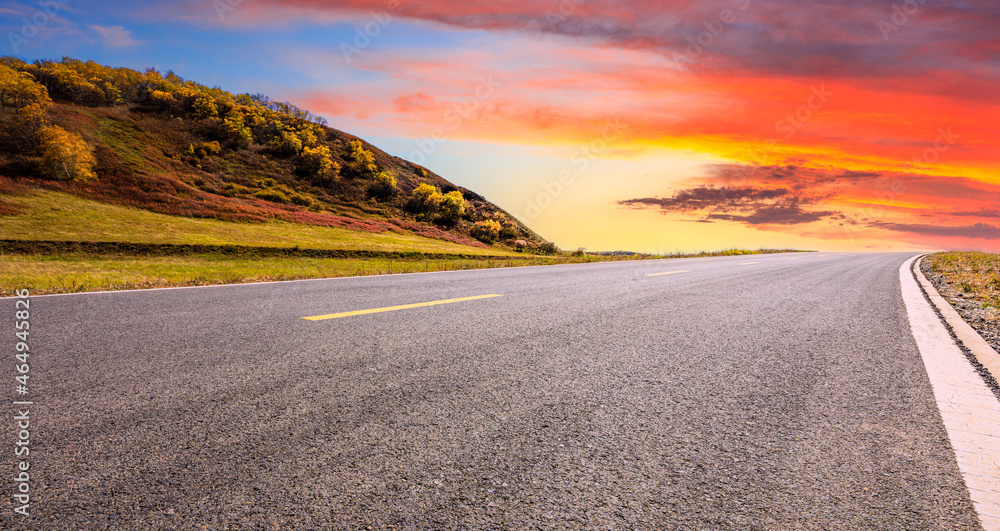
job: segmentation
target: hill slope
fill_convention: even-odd
[[[511,216],[476,193],[453,184],[418,165],[393,157],[356,137],[327,126],[325,120],[292,105],[271,100],[261,95],[236,95],[152,70],[141,72],[74,60],[24,62],[7,57],[0,59],[0,214],[25,214],[23,203],[12,199],[11,194],[29,194],[38,187],[106,203],[177,216],[256,224],[278,221],[358,232],[409,234],[481,248],[551,253],[556,249]],[[102,227],[81,227],[81,234],[100,232]]]

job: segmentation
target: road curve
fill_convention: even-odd
[[[335,528],[414,529],[552,528],[621,529],[980,529],[910,329],[900,292],[899,267],[911,255],[812,253],[571,265],[341,279],[235,286],[40,297],[32,298],[32,517],[15,516],[10,495],[0,500],[0,529],[331,529]],[[305,318],[487,295],[497,296],[315,320]],[[14,302],[1,300],[0,330],[14,330]],[[0,469],[14,477],[13,449],[0,455]],[[10,416],[3,426],[4,441],[17,438]],[[13,353],[0,375],[13,384]]]

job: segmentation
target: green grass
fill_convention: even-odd
[[[224,245],[236,245],[315,249],[335,249],[480,255],[524,255],[493,248],[479,248],[410,234],[361,232],[338,228],[274,221],[263,223],[240,223],[165,215],[149,211],[97,202],[66,193],[38,189],[27,196],[5,195],[3,201],[19,210],[19,214],[0,217],[0,239],[76,241]]]
[[[0,256],[0,296],[10,296],[14,291],[28,289],[35,294],[46,294],[207,285],[405,273],[596,262],[601,261],[623,261],[656,258],[643,256],[544,256],[520,255],[501,260],[484,258],[462,259],[361,259],[286,257],[257,258],[215,254],[172,256],[114,256],[79,254],[9,254]],[[708,252],[693,256],[706,256]]]
[[[372,260],[297,258],[269,258],[265,260],[216,255],[150,257],[7,255],[0,260],[0,296],[10,296],[15,290],[28,289],[34,294],[43,294],[243,283],[252,282],[373,275],[555,264],[589,261],[564,257],[538,257],[528,260],[488,260],[482,259],[446,260]]]

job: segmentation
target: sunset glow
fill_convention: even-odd
[[[711,2],[567,0],[544,2],[393,0],[387,2],[343,1],[199,0],[182,3],[138,3],[125,8],[98,2],[72,2],[29,32],[40,6],[26,1],[0,8],[8,54],[28,60],[69,56],[140,69],[154,67],[235,92],[263,92],[326,116],[331,126],[361,136],[393,154],[428,167],[453,182],[479,192],[563,248],[668,252],[737,247],[791,247],[827,250],[972,248],[1000,251],[1000,108],[995,97],[1000,78],[1000,12],[994,2],[861,2],[721,0]]]

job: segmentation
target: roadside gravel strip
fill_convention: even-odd
[[[0,499],[0,529],[768,529],[982,529],[913,333],[899,285],[905,254],[800,255],[793,261],[782,255],[615,262],[182,289],[31,297],[31,517],[13,513],[16,425],[13,337],[0,352],[0,379],[9,387],[0,437],[0,475],[9,487]],[[0,300],[0,330],[14,331],[14,299]],[[344,316],[310,321],[307,316]]]

